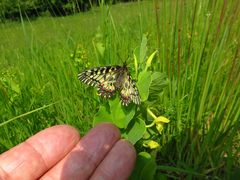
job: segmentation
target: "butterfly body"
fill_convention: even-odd
[[[99,95],[105,98],[109,98],[111,97],[118,91],[120,92],[122,104],[127,106],[130,102],[132,102],[139,105],[140,103],[140,97],[135,83],[132,79],[128,72],[128,69],[126,64],[122,65],[124,66],[109,66],[94,68],[91,69],[83,72],[78,75],[79,80],[80,80],[84,83],[91,86],[97,87]]]

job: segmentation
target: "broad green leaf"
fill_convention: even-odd
[[[135,168],[130,178],[128,179],[133,180],[146,180],[144,179],[150,180],[154,179],[154,177],[156,170],[157,166],[154,160],[151,156],[151,155],[146,152],[140,152],[137,157],[136,164]]]
[[[137,85],[141,99],[141,101],[146,101],[148,99],[149,93],[149,89],[151,82],[151,72],[147,71],[143,71],[139,73],[139,75]]]
[[[138,140],[142,138],[146,130],[145,122],[143,120],[139,119],[134,119],[129,125],[129,127],[127,129],[126,136],[129,141],[133,144],[135,144]]]
[[[135,105],[131,104],[133,105],[129,105],[128,107],[123,107],[123,110],[126,115],[125,119],[125,123],[124,126],[125,124],[124,128],[127,128],[128,125],[133,118],[135,114]]]
[[[149,95],[149,100],[156,100],[159,95],[168,84],[168,81],[166,79],[166,75],[163,73],[157,72],[153,72],[151,76],[151,81],[152,79],[149,90],[150,97]]]
[[[93,121],[93,125],[95,125],[102,122],[112,122],[112,116],[105,106],[100,106],[99,110],[96,114]]]
[[[135,113],[135,111],[134,107],[130,105],[126,107],[121,105],[119,98],[115,98],[115,99],[109,101],[112,118],[112,121],[117,127],[122,128],[126,128],[128,124],[131,120],[133,117]]]
[[[134,49],[134,60],[137,60],[139,63],[140,55],[140,47],[138,47]]]
[[[156,172],[157,166],[154,160],[152,158],[152,160],[148,162],[144,168],[142,170],[140,178],[141,179],[145,180],[146,179],[150,180],[154,179],[154,176]]]
[[[97,52],[99,53],[101,57],[104,57],[105,48],[103,44],[104,43],[97,42],[96,45]]]
[[[144,60],[146,55],[147,49],[147,39],[146,35],[143,35],[142,38],[142,40],[140,48],[140,53],[139,62],[142,63],[143,63]]]
[[[134,117],[135,111],[134,105],[130,105],[126,107],[121,105],[120,99],[119,98],[116,98],[109,100],[110,110],[107,109],[106,106],[100,106],[100,107],[99,111],[95,115],[93,123],[94,125],[101,122],[111,122],[120,128],[126,128],[133,117]]]

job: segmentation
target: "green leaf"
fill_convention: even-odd
[[[96,46],[97,51],[101,57],[104,57],[105,48],[103,44],[104,43],[98,42],[97,41]]]
[[[94,118],[93,123],[94,126],[99,123],[104,122],[112,122],[112,116],[108,110],[107,110],[106,106],[100,106],[99,110],[96,114]]]
[[[151,81],[152,79],[149,90],[150,97],[149,95],[149,100],[156,100],[158,96],[168,84],[168,81],[166,79],[166,75],[163,73],[157,72],[153,72],[151,76]]]
[[[138,72],[138,63],[137,58],[135,54],[133,54],[134,58],[134,62],[135,72],[135,77],[137,80]]]
[[[133,144],[135,144],[138,140],[142,138],[146,130],[146,126],[144,121],[140,119],[134,119],[129,125],[128,129],[127,127],[126,138]]]
[[[110,109],[107,108],[107,106],[100,106],[100,108],[98,112],[96,114],[94,118],[93,124],[95,125],[102,122],[110,122],[116,125],[117,127],[122,128],[126,128],[134,116],[135,114],[135,110],[134,105],[130,105],[126,107],[121,105],[119,98],[116,98],[109,100]]]
[[[139,60],[140,58],[140,47],[138,47],[134,49],[134,60],[140,62]]]
[[[147,49],[147,38],[145,34],[144,34],[142,38],[141,46],[140,47],[140,53],[139,62],[142,63],[143,63],[144,60],[146,55]]]
[[[148,162],[142,170],[140,178],[141,179],[145,180],[146,179],[150,180],[154,179],[154,176],[156,172],[157,167],[155,162],[156,161],[152,160]]]
[[[151,155],[146,152],[142,152],[138,154],[135,168],[130,178],[128,179],[133,180],[146,180],[144,179],[150,180],[154,179],[154,176],[156,172],[157,166],[154,160],[151,156]]]
[[[154,57],[157,52],[157,50],[153,52],[147,60],[145,68],[145,71],[147,71],[147,70],[151,65],[152,61]]]
[[[112,117],[112,121],[117,127],[122,128],[126,128],[131,120],[134,116],[135,112],[134,105],[130,105],[126,107],[121,105],[119,98],[116,98],[112,100],[109,100],[110,108]]]
[[[137,85],[141,99],[141,101],[146,101],[148,98],[149,93],[149,89],[151,82],[151,72],[147,71],[143,71],[139,73],[139,75]]]

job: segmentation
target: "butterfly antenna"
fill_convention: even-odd
[[[118,57],[122,63],[123,64],[127,64],[127,62],[130,56],[128,54],[128,56],[124,61],[123,59],[118,52],[117,55]]]

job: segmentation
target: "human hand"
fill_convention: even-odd
[[[37,179],[39,178],[43,180],[50,179],[72,180],[79,179],[105,180],[116,179],[127,179],[130,175],[133,169],[136,157],[136,153],[134,148],[128,141],[120,139],[120,132],[116,127],[108,123],[103,123],[90,130],[88,134],[81,139],[77,130],[70,126],[62,125],[51,127],[42,131],[31,137],[24,142],[18,145],[6,152],[0,155],[0,180]]]

